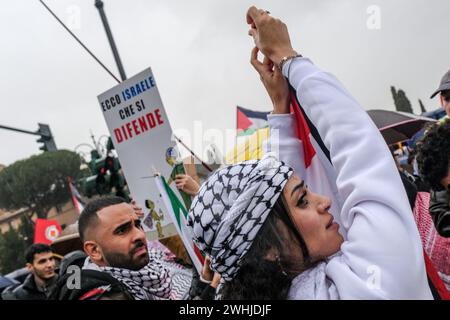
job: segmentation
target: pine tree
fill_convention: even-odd
[[[393,86],[389,87],[391,88],[391,91],[395,106],[397,106],[397,92],[395,87]]]
[[[77,178],[80,172],[80,158],[76,153],[66,150],[59,150],[54,152],[45,152],[23,160],[19,160],[5,168],[0,173],[0,208],[7,210],[18,210],[22,208],[28,208],[28,214],[30,218],[35,214],[40,218],[46,219],[49,210],[65,203],[70,199],[70,193],[67,181],[67,177]]]
[[[0,274],[6,274],[25,266],[25,250],[33,243],[34,233],[34,225],[25,214],[21,218],[21,222],[17,230],[13,228],[11,224],[8,231],[0,235]]]
[[[397,111],[402,112],[410,113],[412,114],[413,112],[411,104],[404,91],[400,89],[396,90],[394,86],[391,86],[391,91],[394,101],[395,106]]]
[[[421,110],[421,114],[426,113],[424,112],[428,112],[427,111],[421,100],[422,99],[417,100],[419,101],[420,108]]]
[[[0,272],[4,274],[11,272],[17,269],[25,266],[24,249],[24,242],[21,238],[19,232],[10,225],[10,229],[6,232],[0,235],[0,253],[1,257],[0,262]]]

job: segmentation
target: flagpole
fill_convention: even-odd
[[[47,6],[43,0],[39,0],[40,2],[49,12],[64,28],[88,53],[107,73],[119,83],[121,83],[121,81],[103,64],[87,47],[72,31],[68,28],[54,12]]]
[[[238,118],[239,106],[236,106],[236,119],[235,136],[235,145],[233,151],[233,161],[236,162],[238,158],[238,142],[239,128],[238,123],[239,125]],[[244,147],[244,159],[245,157],[245,145]],[[244,131],[243,129],[242,131]]]
[[[209,172],[213,172],[212,168],[210,167],[204,162],[188,147],[187,146],[183,141],[174,134],[173,133],[173,137],[186,149],[190,152],[192,156],[196,158],[197,160],[201,162],[201,163]]]

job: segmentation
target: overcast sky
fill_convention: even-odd
[[[152,68],[173,129],[194,131],[194,121],[201,121],[204,129],[235,129],[235,106],[239,105],[256,110],[270,110],[270,101],[248,61],[252,43],[245,20],[245,11],[252,4],[266,9],[287,23],[295,50],[312,59],[320,67],[335,74],[366,109],[394,109],[389,86],[394,85],[405,90],[415,109],[419,113],[417,98],[421,98],[428,110],[438,108],[438,101],[429,99],[430,94],[437,88],[440,78],[450,67],[449,16],[450,0],[281,0],[275,1],[207,0],[105,0],[105,8],[128,78],[148,67]],[[58,148],[73,149],[81,143],[91,143],[90,130],[97,138],[108,133],[96,96],[117,83],[81,48],[44,8],[37,0],[0,1],[0,31],[1,35],[0,70],[0,124],[35,131],[38,122],[50,124]],[[46,0],[47,4],[118,77],[118,73],[97,11],[92,0]],[[7,165],[40,152],[36,137],[0,129],[0,162]]]

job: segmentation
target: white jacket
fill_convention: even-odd
[[[428,285],[421,242],[401,180],[390,152],[380,133],[367,114],[354,99],[333,76],[317,68],[308,58],[298,58],[285,64],[283,68],[283,73],[297,92],[297,97],[306,114],[317,129],[325,145],[330,152],[331,160],[336,174],[333,189],[337,190],[340,202],[334,216],[344,230],[345,240],[339,253],[317,267],[298,276],[293,282],[289,297],[295,299],[433,299]],[[270,141],[269,144],[279,144],[279,159],[292,166],[298,173],[303,160],[299,155],[300,142],[295,135],[295,121],[292,115],[269,115],[269,124],[271,131],[278,129],[279,141]]]

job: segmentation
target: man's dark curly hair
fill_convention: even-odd
[[[418,144],[418,155],[417,159],[420,173],[424,181],[429,184],[432,189],[437,190],[442,190],[441,180],[448,175],[450,166],[450,118],[441,124],[435,124],[428,129],[428,131]]]

